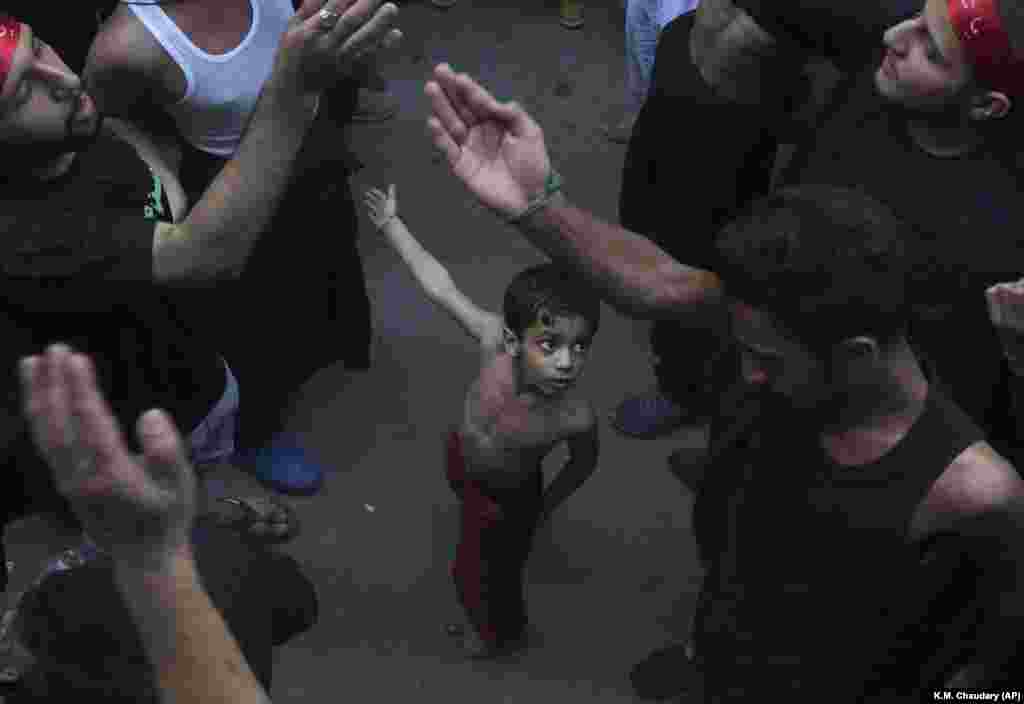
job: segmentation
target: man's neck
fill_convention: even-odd
[[[848,466],[859,466],[875,461],[889,452],[903,439],[923,413],[929,392],[929,385],[918,363],[912,356],[908,358],[899,357],[889,361],[888,369],[897,385],[892,389],[893,403],[878,403],[878,411],[840,429],[826,430],[821,435],[822,446],[838,464]]]
[[[926,120],[908,119],[907,124],[909,134],[917,145],[928,154],[941,158],[949,158],[958,157],[973,151],[982,143],[982,137],[976,130],[968,125],[939,125],[930,123]]]

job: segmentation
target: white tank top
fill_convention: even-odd
[[[271,74],[279,41],[294,13],[292,0],[250,0],[252,11],[252,26],[243,40],[236,48],[222,55],[212,55],[195,46],[159,5],[127,5],[180,67],[186,77],[187,89],[183,99],[167,108],[183,137],[191,144],[202,151],[225,158],[231,157],[238,148],[265,81]]]

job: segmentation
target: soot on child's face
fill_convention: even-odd
[[[522,380],[525,386],[538,390],[545,396],[560,396],[575,384],[583,370],[589,353],[593,331],[584,316],[557,316],[542,308],[534,324],[525,330],[522,337],[521,353],[519,358]]]

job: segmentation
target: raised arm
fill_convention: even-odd
[[[357,53],[379,45],[392,46],[402,35],[390,27],[399,10],[391,3],[381,4],[381,0],[358,0],[352,4],[338,0],[306,0],[290,23],[279,44],[273,72],[264,85],[261,96],[240,147],[186,217],[177,224],[157,223],[153,243],[153,277],[160,282],[179,285],[202,284],[241,274],[251,250],[272,217],[291,178],[292,169],[306,133],[312,123],[320,93],[348,70]],[[132,71],[112,59],[105,70],[101,66],[102,53],[98,46],[93,54],[92,80],[103,96],[121,96],[113,100],[115,107],[146,93],[142,86],[152,77],[141,66]],[[114,90],[112,81],[127,77],[131,84],[127,88]]]
[[[166,413],[151,412],[140,418],[137,430],[144,455],[136,458],[128,453],[121,431],[98,388],[91,361],[64,346],[54,345],[42,356],[23,359],[20,368],[27,414],[37,447],[51,469],[59,491],[68,498],[91,539],[114,558],[116,582],[138,626],[140,637],[157,675],[163,701],[184,704],[206,702],[247,703],[270,702],[202,585],[192,555],[189,535],[195,511],[195,482],[180,434]]]
[[[560,192],[548,199],[551,167],[540,126],[516,103],[500,103],[466,74],[454,74],[446,63],[435,68],[433,81],[426,83],[425,90],[431,101],[433,114],[427,121],[436,148],[443,153],[456,176],[461,179],[478,200],[501,217],[515,222],[525,237],[554,260],[580,272],[611,306],[630,316],[644,318],[672,318],[702,304],[720,300],[719,280],[713,273],[679,263],[645,237],[604,222],[570,205]],[[543,205],[529,217],[524,217],[531,200],[540,198]],[[708,237],[707,232],[681,234],[681,236]]]
[[[397,199],[395,186],[391,184],[387,195],[376,189],[368,191],[365,198],[371,221],[385,236],[390,245],[401,257],[428,298],[451,316],[471,336],[482,344],[490,346],[496,344],[501,337],[503,326],[501,317],[478,307],[457,288],[447,269],[420,244],[397,215]]]

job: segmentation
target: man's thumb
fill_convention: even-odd
[[[138,437],[145,455],[166,464],[176,464],[184,461],[184,451],[181,437],[169,416],[159,409],[153,409],[142,415],[138,423]]]

